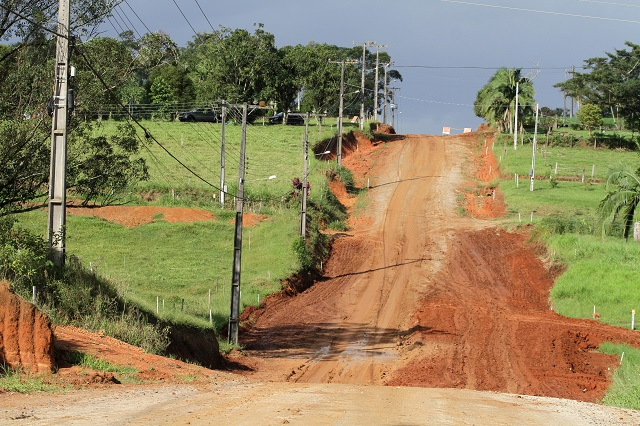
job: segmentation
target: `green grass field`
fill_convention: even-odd
[[[532,144],[519,145],[514,151],[512,135],[501,135],[493,148],[500,161],[502,179],[497,182],[508,206],[506,218],[501,219],[509,226],[534,222],[538,234],[548,247],[548,255],[554,261],[566,265],[566,270],[557,280],[551,292],[551,303],[555,311],[565,316],[591,319],[594,307],[601,316],[599,321],[626,328],[630,327],[632,309],[640,309],[640,244],[633,241],[626,242],[619,236],[602,237],[597,225],[598,205],[607,193],[604,183],[609,167],[617,162],[625,162],[640,165],[638,152],[615,149],[594,149],[590,147],[547,147],[540,138],[536,155],[536,177],[534,191],[530,191],[530,180],[528,176],[532,159]],[[625,350],[626,357],[622,367],[614,374],[614,383],[602,402],[612,405],[640,409],[640,350],[606,344],[600,350],[620,355]],[[557,185],[553,185],[549,178],[552,174],[558,177]],[[515,173],[520,175],[519,187],[516,184]],[[640,212],[636,212],[636,220],[640,220]]]
[[[187,205],[197,201],[212,201],[219,196],[221,165],[222,123],[188,123],[157,121],[142,121],[141,123],[159,144],[149,137],[141,152],[149,167],[150,180],[139,184],[135,191],[148,194],[151,200],[162,198],[161,203]],[[302,140],[305,133],[305,126],[263,125],[257,123],[247,126],[246,147],[245,194],[249,198],[283,195],[290,191],[292,178],[301,176],[303,165]],[[241,125],[230,123],[225,126],[225,182],[231,195],[237,191],[241,133]],[[312,119],[309,131],[309,165],[312,169],[319,160],[313,154],[311,147],[333,136],[336,130],[335,123],[328,119],[320,128]],[[117,123],[106,121],[94,132],[112,133]],[[190,169],[185,168],[165,151],[170,153]],[[145,140],[143,131],[138,129],[139,138]],[[232,196],[227,196],[228,202],[232,207]],[[276,175],[275,179],[268,178]]]

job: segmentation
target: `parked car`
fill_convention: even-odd
[[[305,119],[303,115],[299,113],[288,113],[287,116],[286,124],[291,125],[305,125]],[[270,124],[282,124],[283,120],[283,115],[285,115],[281,112],[268,118]]]
[[[214,111],[210,109],[198,108],[187,112],[183,112],[178,115],[178,119],[182,122],[220,122],[220,116]]]

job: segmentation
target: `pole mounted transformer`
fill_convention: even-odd
[[[52,116],[52,134],[50,168],[48,212],[48,242],[51,252],[51,259],[57,266],[64,266],[65,260],[66,194],[67,131],[67,127],[69,108],[69,42],[70,0],[60,0],[57,33],[56,61]]]

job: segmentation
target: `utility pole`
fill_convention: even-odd
[[[232,279],[230,315],[229,322],[229,344],[238,345],[239,318],[240,312],[240,287],[241,265],[242,243],[242,228],[244,197],[245,165],[246,137],[247,119],[247,103],[242,105],[243,112],[239,170],[239,176],[237,193],[236,198],[236,213],[234,243],[234,253]]]
[[[376,45],[376,61],[375,72],[374,95],[374,121],[377,121],[378,99],[378,89],[379,73],[378,75],[379,67],[379,49],[388,47],[385,45]]]
[[[338,130],[338,138],[337,157],[337,161],[338,165],[342,166],[342,142],[343,124],[344,94],[344,87],[345,65],[345,61],[341,61],[341,75],[340,92],[339,107]]]
[[[301,216],[301,220],[300,235],[306,240],[306,220],[307,198],[307,186],[308,164],[308,144],[309,122],[309,114],[307,111],[305,122],[305,134],[304,134],[302,147],[303,153],[302,187],[301,194],[302,199]]]
[[[395,91],[401,89],[397,87],[390,87],[389,90],[391,90],[391,107],[390,105],[391,113],[391,126],[395,128],[395,112],[396,108],[395,99]]]
[[[348,64],[354,64],[358,61],[349,60],[347,61],[343,60],[341,61],[330,61],[330,63],[335,63],[341,65],[341,78],[340,87],[339,106],[338,129],[338,135],[337,158],[337,163],[340,167],[342,164],[342,140],[343,124],[344,94],[344,87],[345,65]]]
[[[519,86],[519,82],[517,82],[516,85],[516,89],[515,106],[514,115],[515,119],[514,126],[514,150],[517,150],[517,146],[518,126],[518,108],[519,108],[518,104]]]
[[[226,102],[223,102],[221,110],[221,119],[222,123],[221,132],[221,149],[220,172],[220,197],[221,207],[224,208],[226,188],[225,187],[225,137],[226,117],[226,113],[227,107]]]
[[[361,98],[360,123],[360,130],[364,130],[365,112],[365,77],[366,55],[366,49],[367,45],[375,45],[375,42],[370,41],[362,43],[363,47],[362,60],[361,83],[361,92],[360,90]]]
[[[388,67],[393,64],[393,62],[383,63],[384,69],[384,86],[383,97],[384,95],[383,102],[383,123],[387,125],[387,111],[388,89]]]
[[[530,186],[530,191],[534,191],[535,164],[535,160],[537,144],[537,135],[538,121],[539,107],[536,103],[536,114],[534,131],[533,144],[532,165],[531,169]]]
[[[571,110],[570,117],[573,118],[574,116],[574,98],[572,95],[571,100]],[[575,67],[576,66],[572,65],[571,72],[571,79],[573,79],[575,75]]]
[[[58,18],[55,79],[53,98],[52,134],[50,168],[48,212],[48,244],[51,251],[51,260],[58,266],[64,266],[65,260],[66,195],[66,173],[68,101],[69,59],[69,44],[70,0],[60,0]]]

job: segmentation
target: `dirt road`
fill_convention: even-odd
[[[493,222],[457,215],[458,191],[470,177],[463,173],[472,164],[489,163],[471,161],[476,134],[451,137],[410,136],[366,152],[357,150],[344,161],[355,170],[361,160],[376,165],[359,179],[370,182],[366,211],[357,212],[354,228],[336,241],[331,259],[325,269],[326,279],[294,298],[273,298],[251,329],[240,337],[246,351],[233,360],[246,367],[243,374],[205,374],[192,385],[177,385],[164,375],[166,385],[114,387],[51,397],[0,394],[0,422],[35,424],[84,424],[97,421],[130,424],[527,424],[640,424],[640,413],[581,402],[530,395],[568,397],[584,401],[596,401],[607,386],[610,372],[618,360],[593,351],[599,342],[611,338],[639,343],[633,334],[596,323],[564,319],[550,311],[547,300],[553,277],[522,236],[495,229]],[[106,357],[127,357],[123,348],[112,349]],[[512,394],[477,391],[488,390]]]
[[[383,384],[394,365],[402,361],[398,349],[402,337],[412,333],[412,315],[417,309],[420,296],[428,287],[429,278],[441,267],[451,224],[455,219],[455,189],[461,182],[461,165],[463,157],[455,155],[455,149],[442,138],[410,137],[404,141],[390,144],[378,151],[378,166],[371,175],[368,206],[361,219],[364,224],[335,243],[332,257],[325,270],[327,279],[297,297],[267,311],[244,339],[250,355],[267,364],[258,369],[257,377],[268,379],[284,379],[297,382],[370,384]],[[382,159],[394,159],[383,164]]]

